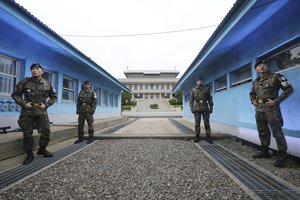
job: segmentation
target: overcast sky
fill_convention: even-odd
[[[222,20],[233,5],[236,0],[83,0],[15,0],[54,31],[59,34],[115,77],[120,78],[125,77],[123,71],[128,69],[131,70],[174,70],[175,68],[183,74],[197,55],[210,36]],[[187,31],[165,34],[143,35],[139,36],[107,37],[101,36],[129,35],[151,33],[156,33],[196,28],[207,27],[211,27],[191,31]],[[73,37],[76,36],[94,36],[92,37]]]

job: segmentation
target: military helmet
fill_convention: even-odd
[[[204,77],[200,75],[198,76],[197,76],[195,80],[197,81],[201,80],[201,81],[205,80],[202,78]]]
[[[262,63],[268,64],[266,60],[267,59],[261,59],[257,61],[255,65],[255,70],[257,66]]]
[[[41,68],[43,71],[43,67],[39,64],[37,63],[33,63],[30,68],[31,71],[34,67],[36,67]]]

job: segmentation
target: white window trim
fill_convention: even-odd
[[[73,81],[73,84],[74,90],[68,88],[62,87],[62,92],[65,90],[71,92],[75,93],[74,94],[74,100],[68,100],[62,99],[63,102],[75,102],[76,98],[75,94],[76,90],[76,80],[68,77],[67,76],[63,76],[63,79],[67,79]],[[63,94],[62,97],[63,99]]]

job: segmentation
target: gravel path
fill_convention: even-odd
[[[241,145],[241,143],[237,142],[233,139],[225,139],[223,140],[219,140],[216,142],[228,149],[242,156],[246,159],[254,163],[275,175],[300,188],[300,164],[295,162],[291,160],[289,160],[288,165],[286,168],[278,168],[273,166],[274,161],[275,163],[276,157],[274,156],[273,155],[271,159],[254,159],[252,158],[252,154],[256,153],[258,150],[252,147],[245,145]]]
[[[143,139],[137,139],[135,140],[116,140],[98,141],[87,148],[59,163],[36,175],[0,195],[0,199],[83,199],[184,199],[250,199],[250,197],[241,189],[198,149],[190,141],[165,140]]]

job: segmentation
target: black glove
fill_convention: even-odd
[[[213,108],[210,108],[209,113],[212,113],[213,112]]]

